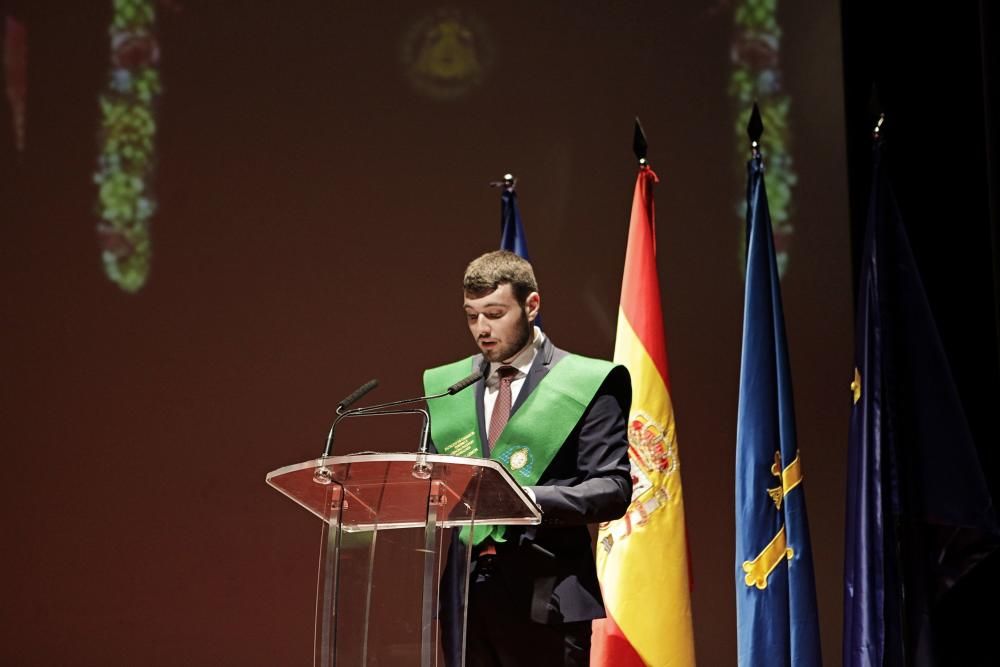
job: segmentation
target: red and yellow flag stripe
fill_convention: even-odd
[[[655,226],[652,187],[659,180],[647,165],[638,174],[632,208],[615,347],[614,360],[628,367],[632,378],[633,397],[628,426],[634,488],[633,499],[625,517],[601,526],[598,537],[597,562],[608,619],[595,622],[591,667],[627,667],[641,665],[688,667],[695,664],[685,523],[679,459],[669,387],[667,357],[655,249]]]

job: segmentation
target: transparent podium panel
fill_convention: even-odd
[[[461,665],[464,657],[465,612],[470,550],[463,536],[477,523],[517,525],[538,524],[541,513],[500,464],[490,460],[418,454],[364,454],[348,456],[327,457],[282,468],[267,475],[268,483],[324,521],[318,583],[314,664],[320,667],[356,665]]]
[[[492,460],[434,455],[402,454],[360,454],[356,455],[322,458],[281,468],[266,475],[269,484],[324,521],[339,521],[346,531],[373,530],[376,518],[379,528],[423,527],[427,519],[427,500],[431,481],[439,482],[441,521],[442,527],[465,525],[474,520],[509,525],[539,523],[540,515],[523,490],[499,463]],[[474,508],[478,509],[480,516],[475,519]]]

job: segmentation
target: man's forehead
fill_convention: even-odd
[[[477,307],[481,308],[488,307],[503,306],[508,307],[517,305],[509,283],[505,283],[498,286],[495,290],[476,293],[464,292],[464,307],[468,308]]]

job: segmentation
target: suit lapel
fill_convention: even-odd
[[[539,351],[535,358],[515,401],[511,409],[512,416],[525,401],[530,394],[538,385],[551,368],[555,348],[548,337],[546,336]]]
[[[482,378],[475,383],[474,388],[475,392],[476,420],[481,448],[481,455],[484,459],[489,457],[487,431],[485,421],[485,411],[484,407],[485,389],[485,378]],[[488,363],[481,355],[477,355],[473,361],[473,367],[483,369],[488,368]]]

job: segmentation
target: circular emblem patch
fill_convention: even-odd
[[[513,470],[518,470],[526,466],[529,460],[529,453],[527,448],[522,448],[517,450],[516,450],[511,454],[510,461],[510,468]]]

